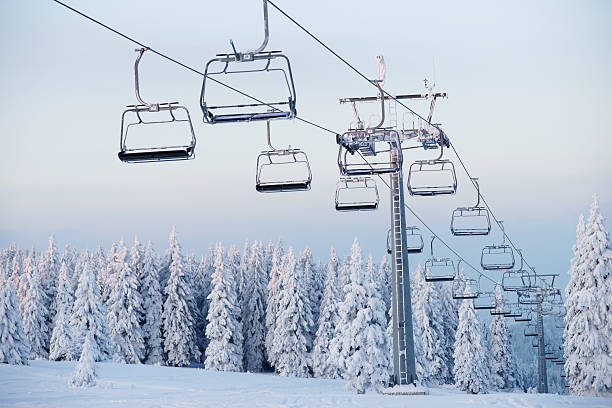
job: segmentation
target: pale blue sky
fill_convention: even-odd
[[[212,240],[242,244],[245,237],[264,240],[280,238],[301,248],[308,243],[317,257],[325,258],[332,243],[344,254],[357,234],[365,250],[379,259],[383,254],[389,219],[387,192],[381,184],[382,208],[375,213],[339,214],[333,209],[337,148],[332,136],[298,122],[272,124],[276,141],[303,148],[309,154],[314,178],[310,193],[264,195],[254,192],[255,155],[265,147],[265,124],[204,126],[198,101],[202,78],[155,56],[145,55],[142,66],[143,93],[150,99],[179,100],[190,109],[198,141],[195,161],[178,163],[127,165],[116,159],[121,111],[134,101],[132,69],[134,45],[48,0],[27,1],[7,0],[0,3],[0,35],[3,53],[0,69],[0,120],[4,154],[0,166],[0,245],[44,246],[48,235],[54,231],[60,243],[69,242],[78,247],[90,247],[137,234],[163,248],[173,223],[186,250],[204,253]],[[539,271],[567,273],[577,217],[588,209],[593,192],[599,193],[603,212],[612,217],[610,111],[612,51],[611,1],[497,1],[361,2],[345,0],[300,2],[277,0],[278,4],[366,74],[376,76],[375,54],[383,54],[387,62],[387,89],[393,93],[421,91],[424,77],[431,78],[434,58],[437,89],[448,92],[450,98],[440,101],[435,114],[474,175],[480,177],[483,193],[529,260]],[[258,0],[198,1],[68,1],[70,5],[200,70],[215,53],[228,52],[231,37],[241,49],[257,46],[261,35],[261,4]],[[341,133],[353,119],[350,107],[337,104],[340,97],[372,94],[372,88],[271,8],[269,49],[282,49],[293,63],[299,114]],[[473,202],[474,192],[461,171],[457,196],[440,198],[408,198],[408,204],[476,265],[481,247],[500,235],[485,239],[450,238],[448,225],[452,208]],[[423,151],[413,151],[405,157],[406,162],[421,158]]]

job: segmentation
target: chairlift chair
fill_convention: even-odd
[[[137,50],[139,53],[134,66],[135,84],[135,92],[139,105],[128,105],[121,118],[121,131],[118,158],[123,162],[131,163],[187,160],[195,158],[195,151],[196,139],[189,112],[185,107],[180,105],[176,102],[159,103],[151,104],[144,102],[140,95],[139,84],[139,63],[144,53],[148,49],[143,47]],[[136,128],[146,130],[160,129],[160,125],[166,124],[173,125],[184,124],[189,128],[189,141],[183,145],[131,148],[128,143],[128,137]],[[146,117],[156,117],[150,120]]]
[[[504,314],[504,317],[517,319],[515,318],[520,318],[524,315],[518,303],[510,303],[508,308],[507,313]]]
[[[528,311],[522,310],[521,315],[516,317],[515,318],[515,322],[531,322],[532,320],[532,315],[531,311]]]
[[[495,297],[493,292],[484,292],[480,291],[478,297],[474,299],[473,304],[474,302],[474,310],[490,310],[495,309],[496,305]]]
[[[453,281],[455,276],[455,271],[454,262],[449,258],[435,258],[433,250],[433,243],[435,239],[433,235],[430,244],[431,257],[425,261],[425,281],[430,282],[436,282]]]
[[[413,162],[409,168],[407,184],[407,188],[410,194],[414,196],[424,196],[447,195],[455,194],[457,187],[457,179],[454,164],[449,159],[442,159],[443,153],[443,144],[440,144],[440,155],[436,159],[430,160],[421,160]]]
[[[521,249],[516,249],[519,254],[521,263],[519,268],[517,270],[509,271],[504,271],[502,278],[502,289],[507,292],[515,292],[528,289],[532,287],[536,283],[534,278],[529,273],[527,270],[523,269],[523,263],[524,263]]]
[[[408,254],[422,253],[424,246],[424,242],[419,228],[415,226],[408,226],[405,230],[404,236],[406,237],[406,244],[407,242],[406,250]],[[393,240],[392,231],[393,230],[389,229],[387,235],[387,253],[392,255]]]
[[[542,303],[542,296],[539,289],[534,287],[524,290],[517,290],[518,300],[521,305],[537,305]]]
[[[480,196],[478,180],[477,178],[471,178],[474,183],[475,183],[477,191],[477,204],[471,207],[460,207],[455,209],[452,214],[450,227],[451,229],[451,233],[455,236],[472,236],[489,235],[491,228],[490,218],[487,208],[480,206]]]
[[[505,234],[502,221],[498,222],[502,232],[502,243],[499,245],[489,245],[484,247],[481,254],[481,267],[485,270],[505,270],[512,269],[515,265],[515,260],[513,251],[510,245],[505,244]]]
[[[377,186],[375,180],[370,177],[341,177],[337,184],[335,199],[335,207],[337,211],[354,211],[377,210],[379,202],[379,196]]]
[[[490,309],[490,315],[495,316],[499,315],[504,316],[508,314],[510,310],[507,303],[506,299],[502,298],[500,303],[500,301],[496,299],[495,302],[495,307],[492,309]]]
[[[537,327],[535,324],[535,323],[531,324],[527,324],[523,331],[523,333],[525,337],[536,337],[538,336]]]
[[[267,0],[263,0],[264,20],[264,41],[257,49],[243,52],[237,52],[232,40],[229,40],[234,52],[229,54],[219,54],[214,58],[207,62],[202,85],[200,101],[204,121],[209,124],[247,122],[264,120],[266,121],[278,119],[293,119],[296,115],[296,93],[289,59],[279,51],[264,51],[269,39]],[[260,74],[278,74],[281,78],[287,93],[286,100],[282,101],[266,101],[256,100],[251,103],[245,103],[214,105],[210,104],[206,93],[208,81],[216,82],[216,77],[230,75],[247,75],[251,76]],[[235,65],[246,67],[242,68],[234,68]],[[214,69],[217,65],[219,69]]]
[[[463,261],[460,258],[457,264],[457,271],[453,280],[452,285],[451,291],[453,299],[457,300],[472,299],[477,299],[479,292],[479,286],[478,282],[474,279],[467,278],[461,274],[460,267],[460,263]]]
[[[266,121],[268,144],[271,150],[267,151],[263,151],[259,154],[257,159],[256,180],[256,191],[265,193],[278,192],[307,191],[311,188],[312,174],[306,153],[299,149],[292,148],[282,149],[277,149],[272,146],[270,139],[270,122]]]

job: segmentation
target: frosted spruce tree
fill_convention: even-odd
[[[315,377],[331,378],[339,378],[340,374],[338,370],[337,365],[330,352],[332,342],[339,319],[338,310],[338,282],[337,278],[338,270],[338,260],[335,249],[332,247],[330,251],[330,261],[327,266],[327,276],[321,306],[313,350],[312,355],[312,363],[313,373]]]
[[[94,334],[88,330],[77,365],[69,383],[70,387],[90,387],[96,385],[96,364],[95,366],[96,356],[100,354],[100,352],[97,348],[97,344],[94,338]]]
[[[510,344],[509,335],[506,324],[506,318],[502,315],[492,315],[489,328],[490,336],[487,355],[489,359],[491,371],[491,385],[497,390],[503,390],[512,389],[517,386],[516,373],[516,366]],[[495,289],[495,297],[497,302],[501,302],[503,298],[501,285],[497,285]]]
[[[28,337],[31,347],[29,357],[31,359],[48,359],[49,340],[50,336],[48,324],[48,317],[49,313],[47,307],[49,303],[41,285],[41,280],[38,268],[35,262],[32,261],[27,263],[24,273],[26,274],[28,285],[28,289],[25,294],[23,301],[21,317],[24,331]]]
[[[343,335],[340,339],[341,347],[336,347],[339,352],[339,367],[343,372],[343,377],[348,380],[348,386],[356,389],[358,393],[363,393],[368,389],[376,389],[382,387],[387,382],[390,362],[388,352],[389,347],[385,331],[386,325],[385,308],[373,276],[365,276],[362,260],[361,249],[356,237],[351,248],[348,282],[345,286],[344,291],[345,298],[339,307],[339,332]]]
[[[309,377],[309,366],[308,343],[309,331],[313,324],[307,289],[304,286],[303,276],[298,276],[293,248],[290,247],[283,261],[283,269],[280,276],[280,288],[277,313],[276,312],[275,331],[272,347],[272,351],[275,356],[275,369],[282,376]]]
[[[215,270],[212,276],[212,290],[208,297],[209,302],[208,323],[206,330],[206,335],[209,341],[206,351],[205,367],[210,370],[225,371],[242,371],[243,363],[243,339],[242,326],[239,318],[241,311],[237,296],[237,285],[233,271],[227,267],[224,261],[222,244],[218,243],[215,250]]]
[[[574,247],[574,255],[569,272],[570,280],[566,289],[566,309],[564,340],[565,370],[571,393],[577,395],[612,395],[612,253],[608,233],[604,226],[604,218],[600,211],[597,198],[595,195],[587,224],[583,228],[583,217],[579,220],[576,243]]]
[[[279,242],[274,249],[271,262],[272,264],[267,288],[268,290],[268,297],[266,307],[266,330],[267,328],[265,343],[267,359],[273,367],[276,365],[277,357],[273,350],[274,340],[277,335],[276,328],[276,318],[278,310],[278,306],[280,293],[280,285],[283,268],[283,261],[284,257],[282,243]]]
[[[388,261],[388,256],[384,255],[381,260],[379,267],[379,277],[381,280],[381,284],[383,300],[385,301],[385,305],[387,310],[390,308],[392,299],[392,270],[391,266]]]
[[[73,355],[80,355],[82,346],[88,332],[91,332],[93,339],[97,346],[94,358],[97,362],[107,359],[111,354],[111,350],[105,312],[94,274],[88,262],[84,263],[83,268],[80,272],[78,284],[75,294],[75,299],[69,322],[74,346]]]
[[[101,246],[98,246],[95,252],[91,257],[91,264],[93,269],[96,276],[98,287],[102,296],[103,296],[103,286],[105,281],[106,273],[106,258],[103,250]]]
[[[162,329],[162,313],[163,309],[162,296],[159,280],[159,276],[156,261],[157,257],[150,241],[149,241],[143,255],[142,271],[139,277],[139,283],[140,295],[143,301],[144,317],[142,328],[142,333],[145,346],[144,351],[144,360],[145,364],[160,365],[164,364]]]
[[[421,350],[420,351],[419,362],[423,371],[420,373],[419,380],[426,385],[439,385],[444,384],[448,374],[448,367],[445,360],[446,346],[444,335],[444,323],[441,305],[441,301],[438,293],[443,285],[426,282],[420,268],[413,273],[415,284],[419,284],[419,289],[414,295],[414,299],[415,308],[413,309],[414,319],[417,323],[414,329],[414,336],[419,337]]]
[[[142,306],[143,301],[138,289],[138,280],[136,272],[130,265],[127,258],[127,249],[124,245],[120,245],[116,258],[114,285],[110,289],[110,293],[107,303],[107,321],[110,333],[111,343],[113,347],[113,358],[116,362],[139,364],[144,357],[144,346],[143,333],[140,325],[144,312]],[[140,260],[133,260],[132,264],[137,267],[142,267]]]
[[[11,280],[7,278],[0,290],[0,363],[4,363],[16,365],[28,365],[28,356],[30,352],[30,346],[28,338],[25,333],[22,326],[21,318],[18,312],[15,296]]]
[[[58,252],[53,234],[49,238],[47,250],[43,254],[39,265],[38,265],[41,278],[42,288],[45,294],[44,300],[46,308],[49,312],[48,319],[48,325],[52,328],[52,316],[54,316],[56,312],[55,305],[55,298],[57,290],[58,277],[60,265]]]
[[[56,314],[52,333],[50,343],[49,359],[55,361],[59,361],[63,360],[68,361],[73,359],[74,348],[69,321],[74,302],[73,291],[73,286],[65,261],[62,261],[59,272],[59,279],[56,297]]]
[[[171,366],[188,366],[192,360],[198,360],[201,356],[195,342],[194,320],[191,312],[194,299],[185,272],[185,266],[180,246],[176,237],[176,232],[173,228],[170,238],[170,263],[168,267],[169,275],[165,289],[166,299],[164,303],[162,316],[164,341],[164,350],[167,356],[167,364]]]
[[[453,299],[452,292],[452,285],[440,285],[439,289],[440,307],[442,315],[443,329],[443,336],[441,339],[445,353],[444,358],[447,368],[447,374],[444,383],[449,384],[453,384],[454,380],[453,376],[454,364],[453,352],[456,333],[458,322],[458,312],[460,304],[457,300]]]
[[[245,309],[242,314],[243,318],[245,368],[250,372],[258,372],[262,371],[265,358],[265,337],[266,333],[265,318],[267,294],[267,275],[264,262],[265,261],[263,248],[261,244],[254,243],[251,250],[251,257],[249,261],[245,283],[245,292],[248,296],[245,303]]]
[[[487,373],[488,369],[485,365],[485,350],[483,349],[482,332],[474,309],[473,300],[469,299],[464,299],[459,310],[459,320],[454,347],[454,375],[455,385],[461,390],[466,391],[471,394],[476,394],[486,392]],[[465,290],[465,294],[471,294],[469,286]]]

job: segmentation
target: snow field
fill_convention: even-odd
[[[338,380],[291,378],[268,374],[221,372],[192,368],[179,368],[143,365],[129,365],[109,362],[97,363],[98,378],[97,385],[91,388],[70,388],[68,383],[77,362],[53,362],[42,360],[31,360],[29,366],[20,366],[0,364],[0,407],[58,407],[65,408],[128,407],[132,408],[247,407],[362,407],[366,408],[423,407],[431,408],[528,407],[546,408],[557,407],[612,407],[612,399],[592,397],[577,397],[548,394],[500,393],[472,395],[447,387],[429,389],[430,394],[425,396],[387,396],[371,392],[361,395],[345,388],[346,381]]]

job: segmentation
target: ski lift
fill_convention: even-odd
[[[545,287],[548,288],[553,288],[554,286],[555,280],[558,275],[559,274],[540,274],[536,273],[534,268],[534,272],[536,280],[539,279],[543,282]]]
[[[522,290],[526,290],[532,287],[532,285],[535,285],[535,279],[532,279],[532,276],[523,267],[524,262],[521,249],[516,249],[519,254],[521,263],[519,269],[515,271],[505,271],[502,278],[502,287],[504,291],[511,292],[516,292]]]
[[[507,315],[510,311],[508,307],[506,299],[502,298],[500,302],[498,299],[495,299],[495,307],[492,309],[490,309],[490,315],[495,316],[500,315],[504,316]]]
[[[478,297],[474,299],[474,310],[490,310],[495,309],[496,305],[495,297],[493,292],[479,292]]]
[[[523,310],[522,309],[521,316],[519,316],[515,317],[515,322],[531,322],[532,320],[532,315],[531,311],[527,311]]]
[[[508,309],[507,311],[504,315],[504,317],[509,318],[514,318],[516,322],[516,318],[521,318],[523,314],[519,304],[517,303],[511,303],[508,305]]]
[[[481,255],[481,267],[485,270],[503,270],[512,269],[515,265],[515,258],[511,247],[505,243],[505,234],[502,221],[497,221],[502,231],[502,243],[499,245],[490,245],[483,248]]]
[[[535,323],[528,323],[524,329],[523,333],[525,337],[536,337],[538,336],[537,327]]]
[[[382,127],[385,121],[384,94],[380,85],[379,81],[371,81],[379,88],[379,97],[381,101],[381,120],[377,125],[363,129],[363,123],[359,121],[355,129],[350,129],[342,135],[337,135],[337,142],[339,146],[338,157],[338,165],[341,174],[351,176],[366,176],[395,173],[401,170],[403,158],[399,134],[396,130]],[[380,153],[387,153],[383,157],[368,161],[364,157],[371,156],[378,157]],[[360,158],[354,160],[349,159],[349,152],[352,157],[356,152]],[[386,148],[378,151],[376,147],[382,144]]]
[[[410,166],[408,176],[407,187],[410,194],[414,196],[430,196],[455,194],[457,187],[457,179],[454,165],[449,159],[442,159],[443,153],[443,143],[440,143],[440,155],[436,159],[430,160],[421,160],[413,162]]]
[[[420,253],[423,251],[424,245],[423,239],[421,234],[419,228],[415,226],[408,226],[405,230],[405,234],[406,239],[407,247],[406,246],[407,253]],[[390,254],[392,253],[393,240],[391,228],[390,230],[389,228],[387,236],[387,253]]]
[[[134,65],[135,83],[135,92],[139,105],[128,105],[121,118],[120,150],[117,157],[122,161],[130,163],[141,162],[173,161],[194,159],[196,140],[188,109],[173,102],[151,104],[144,102],[140,95],[139,86],[139,63],[144,53],[148,49],[143,47],[137,50],[139,54]],[[169,126],[176,127],[182,125],[188,128],[190,139],[186,144],[182,145],[134,148],[128,145],[128,135],[133,135],[137,129],[145,131],[149,134],[151,130],[161,130],[166,131]],[[132,122],[128,123],[128,117],[132,117]]]
[[[370,177],[341,177],[337,184],[335,199],[335,207],[337,211],[353,211],[374,210],[378,209],[379,197],[377,186],[375,180]]]
[[[517,290],[518,302],[522,305],[537,305],[542,303],[542,296],[539,288],[531,288],[524,290]]]
[[[279,51],[264,51],[269,39],[268,13],[267,0],[263,0],[264,28],[264,40],[258,49],[242,52],[236,51],[233,41],[229,40],[234,52],[229,54],[218,54],[206,64],[201,92],[200,103],[203,114],[204,121],[211,124],[222,123],[248,122],[261,120],[292,119],[296,117],[296,93],[289,59]],[[288,95],[286,100],[267,102],[256,100],[251,103],[222,104],[214,106],[209,104],[206,93],[208,81],[218,82],[215,77],[228,75],[232,76],[237,75],[241,77],[247,76],[252,77],[261,74],[271,74],[281,78]],[[246,66],[246,68],[233,67],[236,65]],[[218,70],[212,69],[219,66]],[[254,82],[258,80],[250,79]]]
[[[490,233],[491,227],[490,219],[488,210],[484,207],[480,206],[480,196],[478,180],[477,178],[470,178],[476,186],[477,192],[477,202],[475,206],[469,207],[462,207],[456,208],[453,212],[451,220],[451,233],[455,236],[466,236],[487,235]]]
[[[289,148],[282,150],[276,149],[271,145],[270,134],[270,122],[266,121],[268,146],[272,149],[268,151],[262,151],[258,156],[257,161],[256,184],[256,190],[260,192],[276,192],[305,191],[311,188],[312,175],[307,155],[302,150],[298,149]]]
[[[453,280],[452,285],[452,298],[457,300],[472,299],[477,299],[479,291],[479,287],[478,283],[475,279],[471,279],[467,278],[460,273],[460,263],[463,261],[460,258],[457,264],[457,271]]]
[[[425,261],[425,281],[429,282],[452,281],[454,280],[455,274],[454,262],[449,258],[438,258],[434,257],[433,248],[433,243],[435,239],[433,235],[430,243],[431,257]]]

